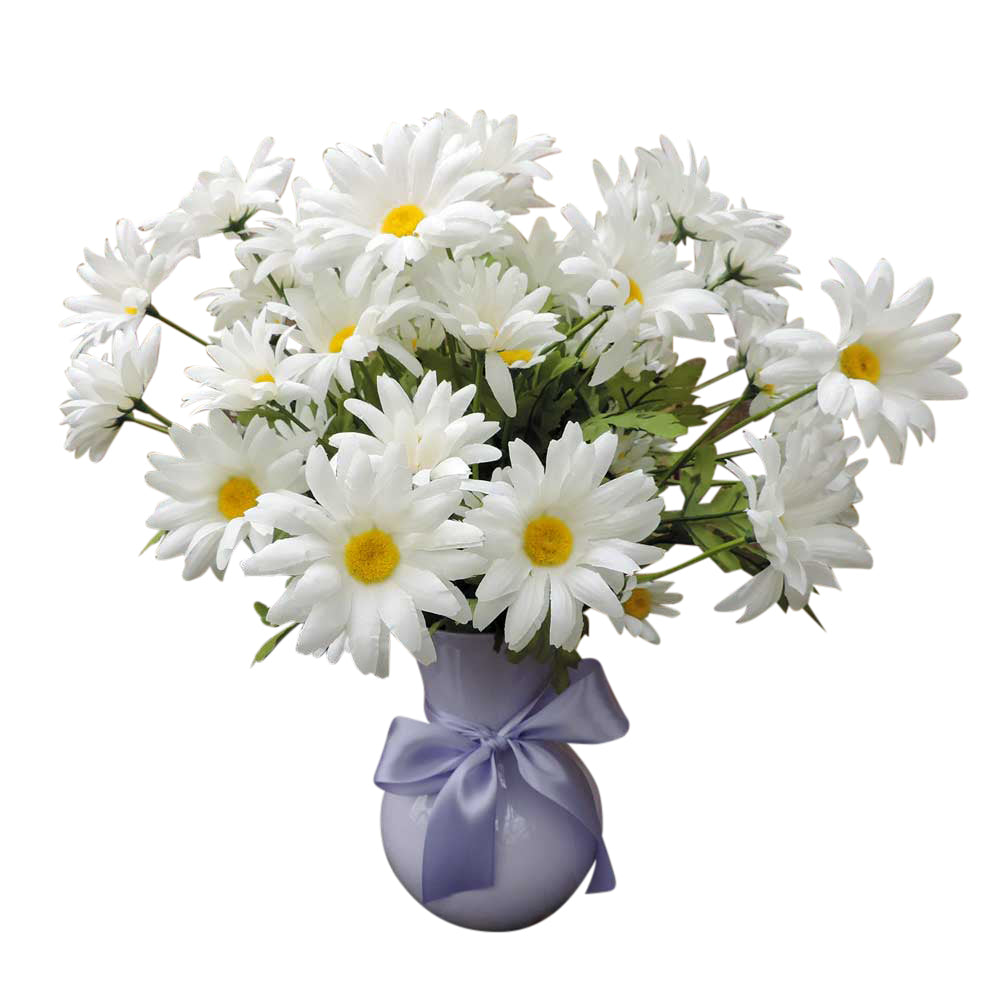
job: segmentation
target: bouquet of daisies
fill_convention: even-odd
[[[902,462],[908,437],[935,436],[928,400],[962,398],[953,315],[924,319],[933,284],[927,279],[896,297],[892,267],[883,260],[866,280],[841,260],[824,286],[839,311],[840,329],[833,338],[790,319],[782,288],[799,288],[782,248],[790,234],[779,215],[737,204],[710,187],[707,161],[682,157],[666,138],[611,174],[595,166],[603,208],[592,221],[572,205],[562,210],[569,229],[559,238],[542,217],[528,230],[513,220],[550,205],[534,191],[555,141],[546,135],[520,139],[516,118],[464,120],[449,110],[417,125],[392,126],[371,152],[340,144],[324,154],[329,186],[293,179],[294,222],[281,206],[294,166],[263,141],[244,176],[230,160],[201,175],[177,208],[139,229],[124,220],[102,254],[87,251],[79,274],[94,292],[66,302],[79,333],[68,374],[67,449],[100,461],[123,426],[164,436],[145,479],[165,497],[148,518],[158,558],[181,558],[185,580],[212,571],[220,580],[237,552],[244,573],[285,578],[272,603],[256,609],[272,632],[258,660],[294,631],[300,652],[351,657],[363,673],[387,674],[391,636],[424,664],[434,660],[434,630],[490,632],[511,655],[550,659],[556,687],[565,684],[591,611],[648,642],[659,641],[649,616],[676,616],[675,574],[702,559],[749,577],[716,606],[752,619],[772,606],[808,612],[817,587],[837,586],[835,569],[871,566],[869,548],[856,530],[860,440],[845,434],[844,421],[854,417],[866,446],[879,439],[894,462]],[[200,240],[220,236],[232,241],[237,263],[228,285],[203,293],[215,329],[194,333],[159,311],[152,297],[177,266],[199,256]],[[147,402],[162,329],[197,343],[185,405],[202,421],[184,427]],[[730,350],[713,374],[683,347],[720,338]]]

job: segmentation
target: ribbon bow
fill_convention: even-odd
[[[598,661],[584,659],[577,667],[569,687],[557,696],[549,687],[495,731],[425,705],[428,723],[398,716],[391,724],[374,783],[385,791],[408,796],[437,795],[428,817],[422,864],[422,902],[427,903],[458,892],[493,886],[494,878],[497,795],[503,777],[498,775],[498,755],[512,761],[526,784],[568,812],[594,837],[596,862],[588,893],[613,890],[616,879],[602,838],[601,821],[592,789],[581,770],[569,766],[547,743],[602,743],[624,736],[629,726]]]

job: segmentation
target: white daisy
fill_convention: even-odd
[[[792,276],[800,273],[784,255],[778,254],[772,244],[756,239],[742,239],[735,241],[713,242],[698,242],[695,251],[695,269],[702,277],[706,286],[716,291],[724,299],[732,313],[738,310],[745,310],[772,315],[778,303],[784,303],[776,289],[784,287],[801,288]]]
[[[705,289],[703,280],[677,260],[676,246],[661,241],[659,214],[642,200],[634,208],[614,192],[607,193],[607,212],[600,214],[592,227],[572,205],[563,210],[572,227],[581,253],[562,262],[561,270],[585,280],[589,287],[577,306],[582,314],[599,307],[612,307],[619,311],[628,307],[625,323],[604,331],[602,355],[590,384],[600,384],[627,366],[637,344],[655,340],[664,341],[667,349],[672,351],[673,336],[711,341],[714,332],[708,315],[725,313],[725,302],[715,293]],[[594,338],[592,351],[602,345]]]
[[[78,458],[87,453],[94,463],[103,458],[124,421],[131,416],[136,402],[141,398],[155,371],[160,343],[160,327],[156,325],[140,345],[134,331],[119,330],[112,338],[110,356],[98,357],[82,354],[73,358],[66,374],[71,386],[69,397],[61,406],[68,428],[66,446]]]
[[[617,594],[626,576],[661,557],[661,549],[638,543],[656,529],[663,506],[652,478],[639,471],[603,483],[616,451],[617,437],[606,432],[592,444],[584,442],[579,424],[570,422],[559,439],[550,442],[544,466],[527,444],[517,439],[510,446],[511,466],[492,482],[475,485],[485,494],[482,506],[467,513],[466,521],[482,529],[485,538],[483,554],[489,565],[477,589],[473,623],[480,631],[506,610],[505,639],[511,650],[523,649],[549,615],[551,645],[571,649],[578,644],[583,625],[583,607],[592,607],[619,621],[624,614]]]
[[[207,290],[197,295],[196,299],[209,299],[206,309],[214,318],[214,330],[218,331],[235,326],[236,323],[251,324],[262,309],[269,305],[274,305],[275,291],[268,281],[255,282],[253,275],[257,265],[253,260],[229,274],[232,287],[221,286]]]
[[[529,368],[541,363],[545,349],[565,338],[555,329],[559,316],[541,311],[549,295],[548,287],[539,287],[528,293],[528,277],[516,267],[502,268],[499,262],[487,263],[480,259],[455,262],[446,259],[437,263],[422,276],[421,285],[426,297],[440,304],[439,318],[449,332],[474,352],[484,351],[485,378],[496,400],[508,416],[515,416],[517,405],[510,369]]]
[[[272,490],[303,490],[303,454],[296,442],[271,429],[262,417],[254,417],[244,432],[219,410],[209,413],[209,423],[188,430],[175,424],[169,433],[181,455],[150,454],[150,460],[155,469],[146,475],[147,484],[170,497],[159,504],[146,525],[166,533],[155,553],[160,560],[184,555],[183,579],[189,580],[199,577],[210,567],[220,579],[236,546],[246,537],[255,550],[268,542],[271,532],[252,525],[247,516],[261,494]]]
[[[344,407],[371,430],[371,435],[348,432],[334,435],[329,442],[338,448],[352,445],[370,455],[382,456],[388,446],[397,443],[403,447],[406,463],[411,472],[422,481],[448,476],[470,476],[472,464],[492,462],[501,457],[500,449],[484,443],[499,430],[499,422],[486,421],[482,413],[466,413],[476,391],[475,385],[468,385],[453,394],[449,381],[438,384],[436,372],[431,371],[424,376],[411,399],[396,380],[384,374],[377,378],[377,388],[382,410],[362,400],[353,398],[345,401]]]
[[[656,467],[658,454],[669,448],[669,444],[658,439],[654,436],[642,431],[617,431],[618,443],[613,461],[610,467],[610,475],[620,476],[636,470],[650,472]]]
[[[671,606],[682,601],[682,594],[670,592],[674,582],[668,581],[650,581],[637,584],[636,576],[630,576],[621,595],[623,617],[612,622],[620,635],[624,628],[632,635],[653,644],[659,644],[661,638],[648,620],[650,615],[657,615],[667,617],[677,617],[680,612]]]
[[[98,294],[66,298],[64,305],[77,314],[63,320],[62,325],[83,325],[76,351],[83,351],[95,341],[102,342],[113,332],[120,329],[136,329],[150,306],[151,294],[175,268],[186,253],[151,253],[146,250],[133,223],[124,218],[116,225],[116,250],[106,241],[103,257],[88,249],[84,250],[85,262],[78,267],[78,274]]]
[[[480,150],[480,157],[476,165],[481,169],[496,171],[504,178],[503,183],[491,192],[489,202],[495,209],[513,214],[526,214],[530,209],[551,207],[549,203],[537,195],[533,186],[535,179],[551,179],[551,173],[537,162],[541,159],[558,152],[553,136],[539,134],[517,142],[518,121],[516,116],[511,115],[500,121],[489,119],[483,111],[478,111],[469,124],[449,109],[442,114],[447,135],[460,135],[465,144],[477,144]]]
[[[281,214],[280,198],[284,192],[295,160],[270,157],[274,139],[264,138],[256,150],[245,179],[228,157],[223,160],[218,172],[204,171],[198,175],[197,182],[177,208],[143,229],[150,229],[154,242],[154,253],[184,247],[198,257],[198,239],[222,232],[234,234],[242,231],[251,217],[261,211]]]
[[[281,288],[310,283],[311,273],[308,264],[311,252],[320,243],[322,234],[320,228],[308,222],[302,223],[284,218],[278,218],[268,221],[253,231],[253,235],[236,248],[237,257],[252,270],[254,282],[266,282],[269,277]]]
[[[707,160],[697,161],[692,148],[687,170],[671,140],[661,136],[659,149],[636,149],[638,160],[635,184],[641,186],[660,210],[663,238],[672,242],[681,242],[689,238],[700,240],[716,240],[749,237],[779,246],[788,240],[789,229],[780,222],[780,216],[747,208],[745,204],[741,208],[730,207],[729,198],[708,188],[709,168]]]
[[[879,436],[895,464],[903,461],[908,430],[921,442],[924,433],[932,440],[936,431],[932,412],[923,400],[962,399],[968,394],[963,384],[953,377],[962,369],[946,355],[961,341],[952,328],[960,317],[954,313],[921,323],[915,323],[931,299],[934,284],[927,278],[893,301],[894,276],[890,264],[883,260],[874,269],[866,284],[848,264],[836,259],[832,263],[843,282],[825,281],[822,288],[834,299],[841,321],[838,364],[819,382],[818,403],[825,412],[844,418],[854,411],[867,446]]]
[[[351,655],[361,672],[387,676],[391,633],[422,663],[433,662],[435,655],[424,617],[426,611],[461,623],[469,618],[468,603],[451,581],[482,570],[481,558],[464,549],[481,545],[481,533],[474,526],[452,519],[463,501],[455,479],[445,478],[414,486],[401,445],[391,444],[378,462],[357,449],[346,448],[338,453],[334,467],[318,447],[309,453],[305,475],[314,500],[286,492],[263,495],[250,517],[262,529],[280,529],[290,536],[271,544],[243,563],[248,575],[284,574],[293,578],[268,613],[271,623],[303,622],[297,649],[308,654],[325,650],[336,661],[349,643]]]
[[[577,253],[572,240],[558,240],[546,219],[539,217],[535,222],[529,236],[525,237],[515,226],[508,224],[506,230],[510,235],[510,243],[499,252],[503,260],[521,270],[527,276],[529,288],[548,287],[550,291],[550,299],[556,307],[565,309],[575,305],[577,296],[588,289],[587,283],[572,275],[567,275],[561,268],[562,262]]]
[[[763,461],[765,474],[759,489],[757,481],[731,462],[727,467],[745,483],[748,499],[748,515],[757,542],[770,564],[715,607],[720,611],[745,610],[740,622],[755,618],[784,596],[790,608],[800,610],[807,604],[815,586],[839,587],[833,569],[837,567],[870,568],[872,561],[867,544],[851,527],[851,510],[859,495],[847,462],[850,442],[839,448],[818,448],[817,444],[829,444],[815,427],[790,432],[780,443],[775,436],[760,440],[746,433],[748,441]]]
[[[311,287],[287,289],[286,295],[296,324],[292,334],[305,348],[304,352],[293,357],[289,371],[306,382],[318,395],[324,395],[333,379],[346,390],[354,390],[354,380],[350,363],[363,360],[380,349],[418,376],[422,370],[411,349],[414,335],[408,321],[429,311],[411,287],[403,287],[401,276],[389,271],[361,278],[352,272],[342,279],[333,270],[316,273]],[[399,336],[402,327],[406,335]]]
[[[311,253],[309,266],[314,269],[349,263],[363,254],[381,261],[392,270],[400,270],[407,261],[419,260],[433,248],[447,248],[460,257],[479,248],[499,228],[502,218],[487,203],[487,196],[505,180],[499,172],[478,167],[482,151],[477,144],[464,144],[462,135],[447,136],[444,121],[440,117],[415,128],[391,125],[376,157],[344,144],[327,151],[324,161],[334,184],[328,192],[312,189],[302,195],[301,210],[304,217],[321,221],[327,231],[321,245]]]
[[[254,320],[250,331],[240,322],[224,333],[218,345],[211,345],[205,350],[218,367],[192,366],[185,370],[188,377],[202,385],[184,400],[197,412],[206,409],[249,410],[273,401],[286,405],[293,401],[304,401],[313,397],[313,391],[294,378],[291,369],[292,362],[282,345],[289,328],[279,323],[269,322],[267,310],[262,310]]]

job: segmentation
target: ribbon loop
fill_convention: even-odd
[[[550,689],[533,699],[496,731],[425,704],[428,723],[398,717],[391,725],[375,777],[377,787],[401,795],[437,795],[428,818],[422,865],[422,901],[426,903],[459,892],[492,886],[494,878],[497,797],[499,793],[497,756],[505,753],[530,787],[564,810],[586,829],[595,840],[595,868],[588,892],[610,891],[616,883],[602,835],[601,822],[594,794],[582,771],[578,773],[548,743],[601,743],[621,737],[629,725],[597,660],[582,660],[575,671],[569,687],[559,696]]]

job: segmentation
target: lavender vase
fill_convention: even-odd
[[[496,756],[499,785],[496,808],[494,882],[490,887],[462,891],[421,905],[433,914],[453,924],[472,929],[500,931],[527,927],[551,915],[576,891],[594,863],[598,849],[593,836],[564,809],[529,786],[519,772],[509,750]],[[491,636],[439,632],[435,639],[437,662],[420,668],[428,707],[495,730],[547,688],[550,666],[529,658],[516,665],[494,650]],[[436,795],[407,795],[385,792],[381,812],[382,839],[388,861],[397,878],[414,898],[421,901],[423,851],[428,819]],[[567,780],[588,785],[599,824],[600,799],[593,777],[566,743],[545,744],[554,754]]]

